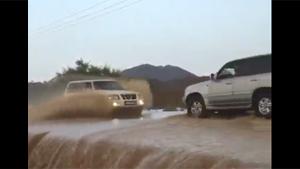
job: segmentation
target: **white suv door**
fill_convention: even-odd
[[[271,71],[271,62],[270,57],[252,57],[254,58],[243,59],[236,63],[236,77],[234,78],[233,85],[233,92],[234,98],[239,101],[240,106],[251,106],[252,98],[253,91],[260,86],[262,80],[261,78],[265,72],[266,73],[267,73]]]
[[[251,106],[252,94],[257,85],[258,81],[259,80],[255,77],[257,76],[237,76],[239,77],[235,77],[233,83],[233,97],[236,102],[237,105],[242,106]]]
[[[218,107],[229,106],[231,103],[232,98],[233,100],[233,79],[235,74],[235,70],[232,64],[228,63],[218,72],[215,79],[210,81],[211,82],[208,87],[208,93],[207,97],[208,103],[208,107]]]

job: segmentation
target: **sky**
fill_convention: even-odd
[[[165,65],[175,65],[187,70],[199,76],[215,73],[226,62],[234,59],[261,54],[271,53],[271,0],[29,0],[28,5],[29,9],[28,34],[28,81],[44,81],[52,78],[65,67],[75,67],[75,61],[81,58],[86,61],[99,66],[106,64],[122,70],[142,64]]]

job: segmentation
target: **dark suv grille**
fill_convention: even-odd
[[[136,99],[136,94],[121,94],[121,96],[123,99],[124,100],[132,100]]]

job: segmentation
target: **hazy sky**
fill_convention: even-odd
[[[139,1],[135,0],[29,0],[29,61],[28,80],[48,80],[64,67],[74,65],[75,60],[81,58],[93,64],[100,65],[107,64],[119,69],[124,69],[145,63],[156,65],[174,65],[179,66],[198,75],[207,75],[212,72],[216,72],[226,61],[253,55],[271,53],[271,0],[143,0]]]

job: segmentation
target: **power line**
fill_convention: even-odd
[[[136,0],[138,1],[134,1],[126,5],[121,6],[121,7],[114,9],[111,10],[103,13],[101,13],[97,15],[95,15],[86,19],[87,20],[79,21],[79,23],[77,19],[75,22],[65,25],[61,29],[55,30],[57,31],[62,30],[64,27],[78,24],[84,22],[93,20],[99,18],[99,17],[108,15],[114,12],[120,11],[121,10],[125,8],[127,8],[142,1],[143,0]]]
[[[102,16],[108,15],[108,14],[119,11],[125,8],[129,7],[142,1],[143,0],[140,0],[134,1],[126,5],[124,5],[118,8],[110,10],[106,12],[102,12],[114,7],[117,6],[118,6],[123,3],[124,3],[129,0],[123,0],[109,6],[95,12],[94,13],[85,15],[78,18],[76,20],[72,20],[63,24],[59,25],[55,27],[51,30],[47,31],[50,32],[56,32],[61,30],[65,28],[64,27],[75,25],[83,22],[92,20]],[[93,15],[91,14],[95,14],[99,13],[99,12],[101,13],[97,15]],[[46,31],[45,33],[47,33]]]
[[[64,17],[58,19],[46,25],[40,27],[35,30],[37,32],[44,29],[48,27],[56,24],[60,22],[66,20],[64,19],[72,18],[74,16],[78,15],[87,11],[96,7],[109,1],[111,0],[102,0],[104,1],[100,1],[86,8],[79,10],[75,11],[77,12],[71,13],[71,14]]]
[[[126,2],[126,1],[130,1],[128,0],[122,0],[120,1],[119,1],[115,3],[113,3],[113,4],[106,7],[102,8],[101,9],[91,13],[86,14],[82,16],[77,17],[71,20],[63,22],[63,23],[56,25],[52,27],[50,27],[39,32],[36,33],[43,33],[43,32],[45,33],[49,31],[54,30],[61,27],[65,25],[73,22],[79,20],[83,19],[93,14],[98,14],[96,13],[102,12],[109,9],[119,5]]]

